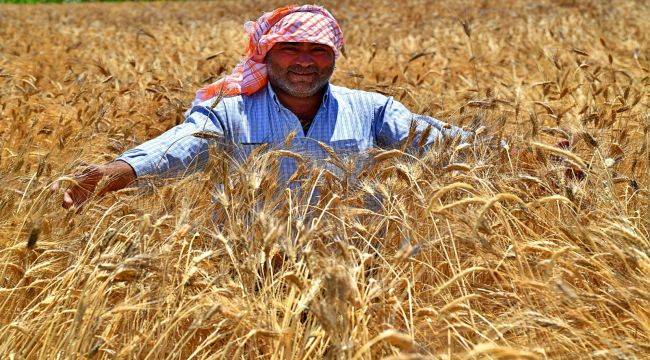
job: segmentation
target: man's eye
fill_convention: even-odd
[[[328,48],[318,48],[318,49],[313,50],[314,54],[321,56],[328,55],[331,53],[331,50]]]

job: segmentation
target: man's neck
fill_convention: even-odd
[[[303,126],[303,129],[308,128],[315,116],[322,102],[327,87],[326,86],[316,94],[308,97],[294,97],[277,87],[271,85],[280,103],[297,116]]]

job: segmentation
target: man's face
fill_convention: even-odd
[[[280,42],[275,44],[267,54],[265,59],[269,81],[274,88],[278,88],[290,95],[296,97],[308,97],[314,95],[327,84],[334,70],[335,59],[333,50],[327,45],[312,43]]]

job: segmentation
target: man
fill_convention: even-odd
[[[234,157],[242,158],[248,155],[253,148],[262,144],[280,146],[288,134],[295,131],[296,135],[289,150],[299,152],[316,161],[328,156],[318,142],[326,144],[342,155],[360,153],[374,146],[394,147],[406,139],[414,120],[417,131],[422,132],[428,127],[432,128],[425,143],[431,143],[444,136],[456,136],[467,137],[467,133],[426,116],[412,114],[401,103],[380,94],[348,89],[330,84],[329,80],[343,45],[343,37],[339,25],[328,11],[319,6],[305,5],[283,7],[264,15],[255,22],[246,22],[245,29],[250,38],[246,56],[235,68],[231,74],[200,90],[186,116],[185,122],[171,129],[154,139],[126,152],[109,164],[88,167],[83,174],[76,176],[77,183],[65,191],[63,201],[64,208],[81,205],[92,195],[99,181],[106,177],[108,182],[98,195],[126,187],[140,177],[146,175],[170,176],[185,172],[192,165],[199,167],[207,161],[209,140],[191,135],[201,131],[209,131],[220,134],[226,142],[233,144]],[[285,158],[280,163],[280,176],[286,180],[296,170],[295,159]],[[53,191],[60,186],[56,182]]]

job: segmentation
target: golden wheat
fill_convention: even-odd
[[[236,165],[222,147],[215,146],[205,171],[176,180],[141,178],[138,187],[106,195],[70,212],[60,208],[60,197],[49,192],[52,181],[75,182],[68,174],[83,165],[109,161],[125,150],[181,122],[196,89],[228,72],[240,59],[245,41],[241,23],[284,3],[277,1],[256,2],[136,3],[17,6],[0,4],[0,352],[3,358],[127,358],[150,359],[267,358],[280,359],[335,358],[495,358],[499,359],[590,358],[641,358],[650,352],[649,132],[650,10],[644,2],[530,1],[439,2],[371,0],[364,2],[324,2],[341,22],[346,38],[346,53],[338,61],[333,83],[390,95],[414,110],[477,131],[477,141],[468,145],[449,138],[426,150],[406,148],[406,144],[423,144],[413,131],[401,149],[370,151],[367,164],[358,164],[322,145],[344,176],[313,166],[300,155],[278,148],[259,148]],[[299,160],[295,189],[283,189],[277,182],[277,166],[283,156]],[[219,135],[205,131],[193,135],[219,145]]]

